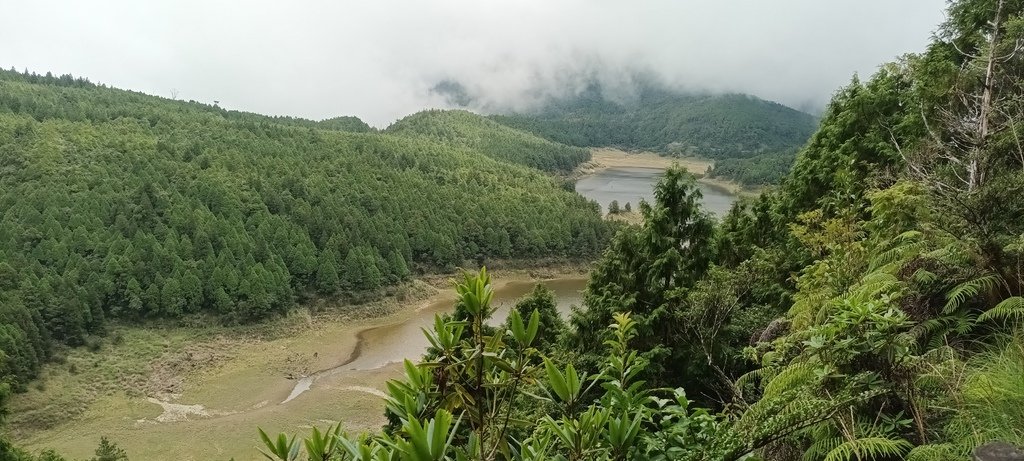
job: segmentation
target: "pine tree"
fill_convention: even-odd
[[[383,276],[378,266],[379,254],[376,250],[370,247],[362,247],[360,253],[360,263],[363,268],[362,278],[360,282],[360,288],[364,290],[375,290],[381,287],[383,283]]]
[[[138,315],[142,313],[144,306],[143,297],[145,295],[138,281],[133,276],[127,283],[125,296],[127,300],[126,306],[128,310],[136,315]]]
[[[194,270],[189,269],[185,271],[180,281],[180,285],[183,301],[182,306],[185,312],[193,312],[197,311],[202,307],[203,299],[203,290],[202,283]]]
[[[101,438],[100,443],[95,452],[95,456],[89,461],[127,461],[129,459],[125,450],[121,448],[115,443],[111,442],[105,436]]]
[[[566,325],[557,308],[557,303],[554,293],[542,284],[537,284],[531,293],[519,300],[514,307],[522,319],[530,319],[534,311],[539,312],[540,327],[533,345],[543,352],[547,352],[558,343],[560,335],[565,331]],[[510,319],[506,321],[505,330],[510,328]]]
[[[359,248],[352,248],[348,253],[343,263],[343,268],[340,277],[342,284],[346,289],[353,290],[357,290],[362,289],[365,271],[365,269]]]
[[[179,315],[184,312],[185,301],[180,282],[173,276],[166,279],[163,285],[160,293],[161,305],[164,314]]]
[[[212,305],[216,312],[223,313],[227,313],[233,311],[233,302],[231,297],[226,292],[223,287],[217,287],[213,295]]]
[[[337,266],[337,258],[336,253],[332,250],[324,250],[320,256],[316,274],[316,286],[318,291],[322,294],[332,294],[337,290],[340,282]]]
[[[406,262],[404,257],[396,250],[392,250],[389,255],[389,265],[396,281],[401,281],[407,279],[411,273]]]

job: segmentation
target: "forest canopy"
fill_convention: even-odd
[[[408,116],[396,122],[387,128],[386,132],[401,135],[421,135],[449,145],[472,149],[496,159],[519,164],[550,172],[568,173],[584,162],[591,159],[588,150],[578,147],[572,147],[535,136],[526,132],[510,128],[470,112],[458,110],[445,111],[439,110],[429,110]]]
[[[197,103],[177,101],[95,85],[83,79],[0,71],[0,216],[0,377],[18,385],[34,375],[57,343],[81,345],[88,335],[102,332],[107,318],[140,319],[205,313],[245,322],[280,313],[307,297],[371,292],[407,279],[412,274],[453,268],[468,260],[478,264],[495,259],[547,257],[579,258],[595,256],[610,234],[595,205],[562,187],[561,181],[522,164],[553,169],[571,168],[589,157],[585,151],[548,142],[466,113],[427,113],[418,118],[436,118],[457,136],[476,136],[473,142],[435,134],[412,136],[398,128],[377,134],[356,118],[338,118],[320,122],[235,112]]]

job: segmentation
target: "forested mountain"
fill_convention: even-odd
[[[495,258],[590,257],[601,249],[609,233],[596,207],[579,195],[563,190],[559,181],[537,170],[498,160],[508,152],[527,152],[539,142],[488,121],[465,129],[478,138],[468,142],[422,136],[346,132],[370,130],[359,119],[343,118],[319,122],[242,113],[93,85],[84,80],[0,71],[0,348],[0,378],[16,385],[33,376],[56,342],[78,345],[89,335],[102,332],[106,318],[138,319],[208,313],[243,322],[285,311],[296,300],[315,295],[370,292],[404,280],[414,272],[448,270],[467,260],[482,262]],[[563,152],[579,156],[579,150],[545,143],[549,162]],[[484,141],[493,125],[500,143]],[[487,150],[499,145],[499,154]]]
[[[430,110],[408,116],[396,122],[387,128],[386,133],[405,135],[422,135],[447,144],[476,150],[496,159],[524,165],[551,172],[569,172],[590,158],[589,152],[583,148],[573,147],[539,138],[523,131],[512,129],[471,112],[458,110],[452,111]]]
[[[714,95],[681,93],[648,83],[637,85],[636,96],[623,102],[615,102],[606,97],[599,85],[593,84],[577,95],[551,101],[534,113],[494,115],[493,119],[503,124],[534,133],[551,140],[570,145],[598,147],[613,146],[635,150],[648,150],[673,155],[699,156],[719,160],[758,158],[758,162],[731,162],[730,166],[716,174],[751,184],[778,183],[788,171],[796,150],[804,144],[814,130],[815,121],[812,116],[776,103],[741,94]]]
[[[513,460],[969,460],[1020,459],[1024,436],[1024,204],[1024,150],[1019,135],[1024,129],[1024,1],[961,0],[950,3],[947,19],[926,51],[885,65],[868,81],[855,80],[837,93],[779,189],[740,203],[718,224],[701,207],[694,179],[680,169],[670,170],[656,188],[654,203],[642,204],[643,223],[618,232],[593,269],[582,307],[559,336],[539,324],[550,308],[538,293],[520,304],[537,309],[531,313],[515,311],[503,329],[486,328],[492,292],[487,273],[469,274],[457,285],[456,319],[438,321],[427,334],[435,348],[430,363],[406,365],[406,377],[388,384],[387,410],[398,422],[381,434],[357,440],[338,435],[335,459]],[[272,459],[287,459],[289,441],[264,438]],[[307,452],[316,454],[324,439],[319,430],[306,440]],[[536,338],[562,337],[554,347]]]
[[[351,116],[341,116],[323,120],[316,123],[316,127],[351,132],[370,132],[374,129],[357,117]],[[281,120],[278,116],[277,120]]]
[[[741,158],[727,158],[716,160],[713,166],[707,173],[709,177],[733,180],[748,186],[777,185],[787,176],[795,160],[798,148],[792,148],[768,152],[751,157]]]

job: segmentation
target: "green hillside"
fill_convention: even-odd
[[[778,182],[786,173],[793,158],[793,152],[805,143],[813,131],[816,123],[812,116],[779,104],[743,94],[712,95],[680,93],[650,85],[641,85],[634,101],[618,103],[608,100],[596,84],[576,96],[552,101],[535,113],[495,115],[491,118],[508,126],[531,132],[550,140],[574,146],[613,146],[634,150],[648,150],[673,155],[699,156],[719,160],[770,156],[781,158],[785,168],[767,167],[763,165],[735,164],[718,174],[753,184]]]
[[[386,133],[405,135],[422,135],[449,145],[467,148],[482,152],[493,158],[553,172],[567,172],[591,158],[589,152],[582,148],[569,146],[537,137],[526,132],[509,128],[486,118],[467,111],[457,110],[429,110],[408,116],[396,122],[387,128]]]
[[[317,122],[316,126],[320,128],[342,131],[362,133],[374,131],[374,129],[357,117],[351,116],[340,116],[327,119]]]
[[[358,124],[267,117],[107,88],[68,77],[52,78],[1,71],[0,78],[0,347],[3,351],[0,375],[17,384],[34,375],[56,342],[78,345],[102,330],[108,318],[137,319],[209,313],[243,322],[288,310],[295,300],[311,296],[369,292],[406,280],[411,273],[450,269],[469,259],[478,263],[495,258],[590,257],[600,250],[608,232],[597,209],[580,196],[562,189],[558,181],[537,170],[498,160],[486,141],[442,142],[429,137],[338,131]],[[529,151],[511,145],[508,128],[496,127],[506,152]],[[490,137],[489,122],[466,130],[482,138]]]

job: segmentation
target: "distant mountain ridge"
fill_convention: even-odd
[[[750,184],[775,183],[785,175],[791,165],[796,152],[809,138],[818,123],[814,116],[780,104],[744,94],[685,93],[650,82],[641,82],[631,93],[619,96],[593,82],[574,95],[550,99],[537,109],[528,112],[495,114],[488,117],[504,125],[532,133],[549,140],[577,147],[618,147],[630,150],[646,150],[681,156],[697,156],[724,161],[726,168],[717,173]],[[473,99],[463,86],[454,81],[443,81],[431,90],[446,97],[453,105],[473,105]]]

